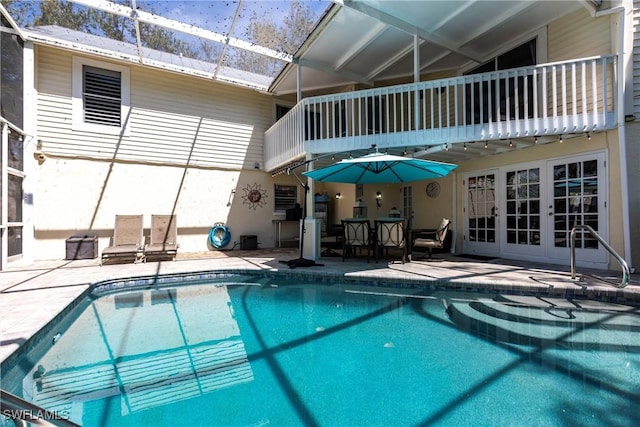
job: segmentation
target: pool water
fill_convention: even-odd
[[[30,370],[12,391],[50,410],[69,415],[72,420],[85,426],[336,426],[593,425],[626,426],[640,424],[640,308],[592,301],[410,289],[304,283],[292,284],[279,279],[260,279],[250,283],[214,283],[125,291],[88,300],[86,307],[66,330],[52,330],[51,346],[38,361],[27,357],[20,365]]]

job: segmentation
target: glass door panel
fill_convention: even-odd
[[[505,252],[525,252],[531,255],[541,255],[544,249],[542,235],[541,210],[541,167],[530,167],[506,171],[505,176]]]
[[[552,180],[552,200],[549,206],[550,210],[550,216],[553,220],[552,228],[553,246],[550,253],[554,257],[569,257],[570,235],[572,229],[577,225],[587,225],[591,227],[606,240],[607,238],[604,217],[605,209],[603,193],[604,161],[604,154],[578,159],[553,162],[550,169]],[[607,257],[599,242],[589,233],[578,231],[575,240],[577,261],[605,262]]]
[[[498,250],[498,236],[496,219],[497,215],[496,184],[496,179],[497,173],[491,171],[486,173],[469,175],[465,179],[466,200],[465,203],[465,233],[464,237],[465,251],[472,252],[485,252],[497,254]]]

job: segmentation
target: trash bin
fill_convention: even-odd
[[[256,250],[258,245],[257,240],[257,235],[241,235],[240,238],[240,249],[243,250]]]
[[[75,235],[66,239],[66,260],[93,259],[97,258],[98,254],[98,235]]]

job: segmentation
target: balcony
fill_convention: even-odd
[[[472,75],[305,98],[294,107],[265,133],[265,168],[270,171],[309,154],[352,152],[369,149],[374,143],[381,148],[405,150],[424,150],[430,153],[481,141],[499,148],[516,141],[519,148],[563,135],[607,130],[617,126],[617,56],[608,55]]]

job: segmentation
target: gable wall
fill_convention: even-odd
[[[72,126],[72,56],[70,52],[38,46],[37,51],[36,72],[38,140],[42,141],[43,163],[33,161],[35,228],[34,259],[62,259],[65,255],[65,239],[73,235],[91,234],[99,236],[99,253],[112,242],[115,214],[143,214],[147,239],[152,214],[177,214],[179,253],[212,251],[206,240],[214,223],[224,223],[231,229],[232,241],[225,249],[231,249],[242,235],[257,235],[260,247],[272,247],[274,240],[273,213],[274,209],[273,178],[263,170],[263,133],[273,121],[273,99],[255,91],[186,76],[134,66],[130,67],[130,98],[131,110],[128,134],[122,136],[75,130]],[[263,196],[259,204],[248,202],[247,193],[254,189],[262,190]],[[286,183],[296,184],[292,177],[285,177]]]
[[[548,62],[553,62],[615,53],[611,32],[611,16],[604,16],[596,18],[591,17],[586,8],[580,8],[574,12],[549,24],[548,29]]]
[[[256,162],[261,163],[264,132],[272,123],[271,98],[255,91],[162,71],[135,66],[131,66],[131,113],[129,118],[129,134],[122,137],[71,129],[72,117],[72,56],[69,52],[39,47],[37,56],[38,66],[37,86],[39,94],[38,104],[39,136],[44,145],[44,150],[54,154],[161,163],[183,164],[230,169],[253,168]]]

